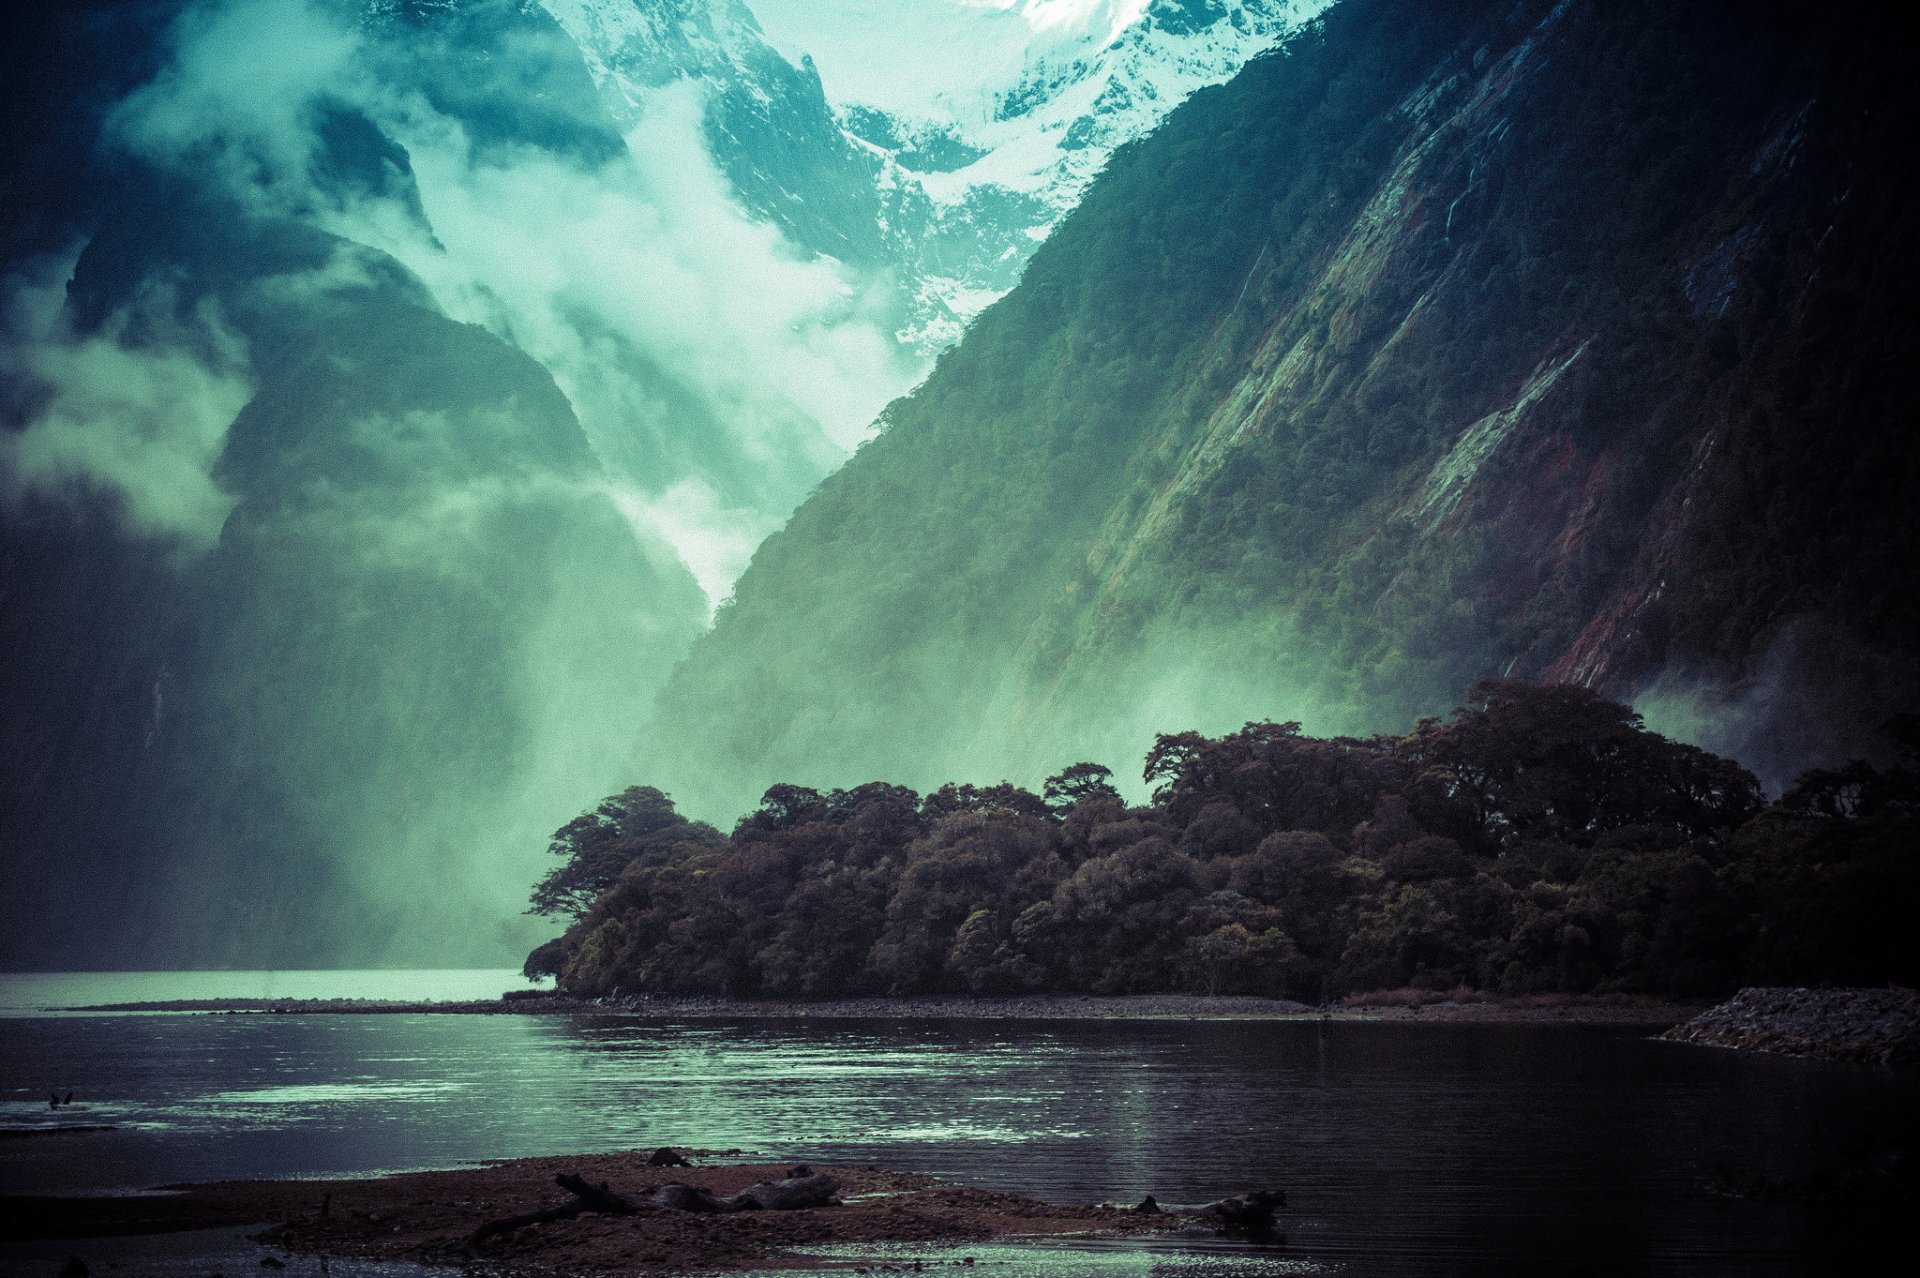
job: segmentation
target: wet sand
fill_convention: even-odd
[[[516,1160],[472,1169],[410,1173],[371,1179],[230,1182],[172,1187],[160,1194],[101,1198],[0,1198],[0,1236],[18,1239],[80,1239],[249,1226],[258,1242],[291,1253],[453,1265],[489,1262],[518,1274],[627,1273],[819,1266],[803,1253],[808,1246],[886,1242],[937,1242],[1071,1236],[1117,1237],[1168,1231],[1194,1219],[1176,1214],[1144,1214],[1111,1206],[1066,1206],[949,1184],[929,1176],[850,1166],[813,1166],[839,1181],[839,1204],[813,1209],[710,1214],[655,1208],[631,1215],[586,1215],[526,1226],[467,1248],[466,1241],[482,1223],[568,1203],[573,1197],[554,1182],[558,1173],[574,1173],[634,1200],[673,1180],[725,1195],[786,1175],[789,1164],[656,1168],[638,1153]]]

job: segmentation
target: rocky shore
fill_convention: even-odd
[[[399,1174],[372,1179],[233,1182],[182,1186],[167,1194],[111,1198],[0,1198],[0,1231],[15,1239],[74,1239],[77,1254],[88,1237],[143,1235],[241,1225],[269,1226],[252,1237],[269,1250],[261,1265],[274,1267],[270,1252],[417,1262],[432,1265],[484,1265],[515,1274],[623,1273],[809,1266],[807,1248],[854,1243],[962,1241],[1076,1235],[1115,1237],[1193,1227],[1199,1216],[1183,1212],[1143,1212],[1110,1205],[1071,1206],[950,1184],[922,1175],[851,1166],[816,1166],[808,1170],[835,1183],[833,1204],[796,1210],[675,1210],[646,1201],[668,1183],[680,1183],[719,1197],[790,1175],[787,1166],[737,1165],[668,1169],[652,1165],[646,1152],[513,1160],[478,1168]],[[550,1209],[571,1200],[559,1177],[578,1178],[642,1209],[622,1214],[590,1210],[564,1217]],[[489,1221],[512,1226],[487,1233]]]
[[[1835,989],[1747,988],[1729,1000],[1666,1032],[1667,1040],[1865,1063],[1912,1066],[1920,1063],[1920,992],[1901,989]]]
[[[953,996],[795,1001],[652,995],[584,999],[554,992],[528,991],[493,1000],[453,1002],[403,1002],[345,999],[246,999],[154,1001],[56,1009],[61,1011],[305,1014],[416,1014],[617,1016],[650,1019],[777,1019],[1250,1020],[1324,1019],[1342,1021],[1400,1020],[1515,1023],[1675,1025],[1701,1010],[1700,1005],[1677,1005],[1639,998],[1578,996],[1499,996],[1394,991],[1326,1007],[1255,996],[1144,995],[1122,996],[1039,995],[999,998]]]

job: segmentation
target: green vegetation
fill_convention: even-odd
[[[1320,739],[1294,724],[1252,723],[1227,736],[1161,735],[1145,764],[1152,802],[1127,808],[1099,765],[1078,763],[1050,779],[1041,796],[1012,786],[946,785],[926,796],[882,782],[834,792],[775,785],[729,835],[680,819],[659,790],[633,787],[559,831],[550,849],[564,860],[534,891],[535,911],[573,915],[570,930],[529,957],[527,968],[582,996],[663,993],[810,998],[880,994],[1182,991],[1261,994],[1317,1001],[1384,987],[1710,996],[1746,983],[1841,981],[1860,984],[1920,978],[1920,947],[1906,923],[1920,907],[1920,771],[1855,766],[1813,773],[1769,807],[1754,777],[1735,764],[1647,730],[1633,711],[1579,686],[1483,680],[1448,720],[1425,719],[1406,735]]]
[[[1919,696],[1920,596],[1902,588],[1917,554],[1910,375],[1916,365],[1913,113],[1898,64],[1849,12],[1720,5],[1342,2],[1318,28],[1175,111],[1156,134],[1122,151],[1030,263],[1021,286],[985,313],[871,441],[768,541],[667,691],[658,736],[677,745],[650,773],[699,814],[736,813],[776,777],[829,787],[877,776],[926,789],[944,778],[1039,777],[1062,759],[1136,757],[1168,721],[1223,732],[1251,712],[1359,734],[1407,722],[1481,674],[1579,680],[1627,696],[1665,674],[1680,686],[1758,691],[1717,742],[1779,784],[1813,763],[1882,749],[1872,725]]]

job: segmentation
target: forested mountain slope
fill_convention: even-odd
[[[1112,147],[1149,129],[1194,87],[1221,81],[1325,0],[1085,5],[979,10],[936,0],[891,3],[886,25],[858,0],[789,8],[781,52],[739,0],[68,0],[17,14],[0,54],[0,840],[15,890],[0,899],[0,965],[501,963],[539,932],[515,914],[548,829],[639,767],[633,748],[655,694],[750,555],[978,309],[1003,292]],[[805,54],[879,29],[901,67],[945,66],[969,89],[962,105],[911,92],[916,114],[894,115],[891,92],[851,100]],[[995,39],[913,39],[953,29]]]
[[[388,254],[320,228],[331,212],[377,204],[402,223],[425,221],[409,156],[360,111],[330,98],[316,105],[284,152],[238,124],[183,139],[167,162],[73,146],[70,204],[24,201],[10,212],[8,250],[62,243],[83,226],[84,251],[38,258],[7,280],[7,330],[0,344],[0,644],[1,853],[10,876],[0,955],[7,966],[319,966],[351,959],[450,964],[483,962],[512,943],[512,897],[570,785],[604,789],[624,771],[636,719],[704,618],[705,598],[670,546],[626,517],[573,408],[545,367],[495,334],[447,315],[418,275]],[[478,149],[607,157],[621,146],[612,130],[475,92],[454,104]],[[80,42],[66,76],[100,75],[103,114],[126,86],[151,73],[139,55],[108,57]],[[48,100],[43,115],[84,121],[91,102]],[[122,28],[78,15],[70,29],[102,40]],[[434,87],[472,90],[446,58]],[[571,83],[591,101],[591,83],[577,66]],[[29,318],[46,336],[15,340]]]
[[[1915,118],[1893,58],[1862,17],[1773,6],[1345,0],[1310,34],[1186,104],[1150,139],[1123,150],[1004,298],[760,553],[664,697],[655,739],[677,743],[652,773],[698,814],[731,818],[776,779],[816,785],[1039,777],[1074,759],[1137,759],[1154,732],[1295,717],[1322,732],[1403,725],[1486,673],[1593,684],[1779,779],[1814,761],[1874,749],[1874,725],[1916,697],[1912,418]]]

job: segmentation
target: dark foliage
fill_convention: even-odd
[[[1915,104],[1900,57],[1854,5],[1795,10],[1726,3],[1344,0],[1310,31],[1182,106],[1151,136],[1121,150],[1028,266],[1020,287],[989,309],[866,446],[761,547],[715,626],[675,675],[662,704],[691,756],[675,786],[727,811],[775,777],[896,775],[925,789],[953,762],[1007,769],[1146,737],[1145,708],[1192,685],[1247,706],[1294,706],[1330,731],[1396,726],[1494,671],[1636,693],[1662,673],[1751,702],[1726,746],[1779,782],[1816,763],[1884,751],[1871,729],[1892,710],[1920,705],[1920,594],[1903,587],[1920,552],[1912,370],[1920,360]],[[1331,766],[1336,752],[1302,745],[1301,768]],[[1595,811],[1557,819],[1605,826],[1607,794]],[[1181,716],[1217,724],[1204,697]]]
[[[1160,783],[1149,806],[1128,808],[1100,765],[1079,762],[1048,780],[1042,796],[1011,786],[948,785],[925,797],[882,782],[829,793],[776,785],[727,838],[679,819],[660,791],[636,786],[560,830],[552,849],[570,859],[535,891],[536,909],[576,913],[573,928],[528,960],[577,995],[653,992],[809,998],[871,994],[1190,991],[1255,993],[1315,1000],[1371,988],[1471,986],[1508,992],[1634,992],[1695,997],[1754,982],[1915,982],[1920,953],[1906,924],[1919,906],[1920,771],[1859,765],[1812,773],[1772,807],[1740,766],[1646,730],[1633,710],[1580,687],[1485,679],[1447,720],[1427,719],[1402,737],[1313,739],[1293,724],[1254,723],[1217,739],[1190,732],[1161,736],[1146,761],[1145,780]]]
[[[557,831],[548,851],[566,860],[549,872],[535,888],[529,913],[582,917],[630,864],[647,859],[649,853],[672,849],[680,843],[707,845],[719,842],[718,831],[680,818],[668,796],[653,787],[635,786],[611,797]]]

